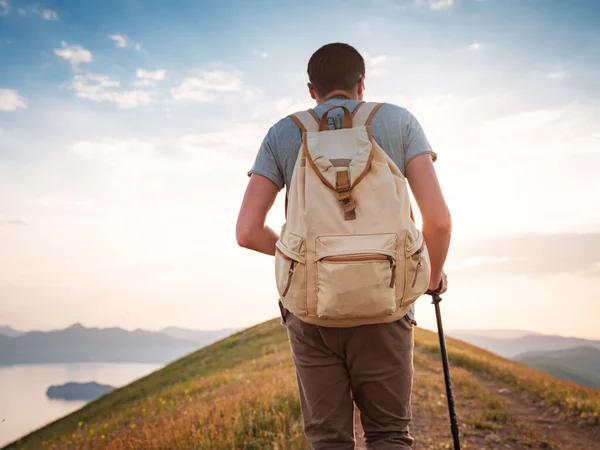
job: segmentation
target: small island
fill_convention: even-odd
[[[82,383],[70,382],[63,385],[50,386],[46,393],[47,397],[53,399],[59,399],[71,401],[89,401],[94,400],[116,389],[115,387],[108,385],[104,385],[94,382]]]

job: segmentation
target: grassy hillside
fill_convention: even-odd
[[[527,366],[552,375],[553,376],[575,382],[589,387],[600,388],[600,350],[592,347],[579,347],[571,349],[561,350],[549,352],[531,352],[515,357],[515,360]]]
[[[275,319],[236,334],[192,354],[148,376],[105,396],[76,412],[37,431],[6,448],[15,449],[209,449],[213,450],[226,449],[309,449],[302,434],[300,409],[296,392],[296,380],[284,327]],[[458,412],[465,449],[503,448],[518,449],[533,448],[590,450],[596,445],[600,420],[600,392],[553,378],[458,341],[449,340],[449,354],[453,364],[452,372]],[[419,443],[419,449],[445,449],[450,441],[441,366],[438,356],[437,334],[417,328],[415,353],[414,420],[413,432]],[[547,432],[547,422],[554,420],[552,432]]]

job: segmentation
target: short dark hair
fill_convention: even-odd
[[[365,75],[365,63],[363,58],[359,52],[353,47],[344,43],[332,43],[323,46],[316,51],[309,60],[307,69],[309,80],[315,90],[319,96],[323,96],[337,89],[350,90],[360,81],[361,77]]]

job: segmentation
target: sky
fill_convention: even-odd
[[[287,114],[314,106],[307,92],[306,64],[314,50],[329,42],[348,42],[364,55],[367,67],[365,100],[396,103],[415,114],[439,157],[436,167],[453,219],[453,237],[446,269],[450,285],[442,306],[445,328],[518,329],[600,339],[600,175],[600,3],[593,0],[334,0],[323,2],[151,0],[61,1],[0,0],[0,323],[22,330],[63,328],[77,321],[87,326],[159,329],[168,326],[207,329],[249,326],[278,315],[273,258],[237,247],[234,225],[255,155],[269,127]],[[434,330],[436,318],[427,296],[416,303],[417,323]],[[284,222],[282,193],[267,220],[277,232]]]

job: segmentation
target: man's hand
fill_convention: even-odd
[[[442,269],[441,280],[439,278],[438,281],[430,281],[429,285],[428,290],[435,291],[439,288],[441,290],[437,293],[442,294],[446,292],[448,287],[448,283],[447,276],[443,270]],[[441,285],[441,289],[440,287],[440,283]]]
[[[236,226],[236,235],[237,241],[240,246],[266,254],[271,255],[275,255],[275,246],[278,236],[274,231],[265,225],[267,215],[274,203],[280,188],[271,181],[265,177],[256,174],[252,174],[243,199]]]

